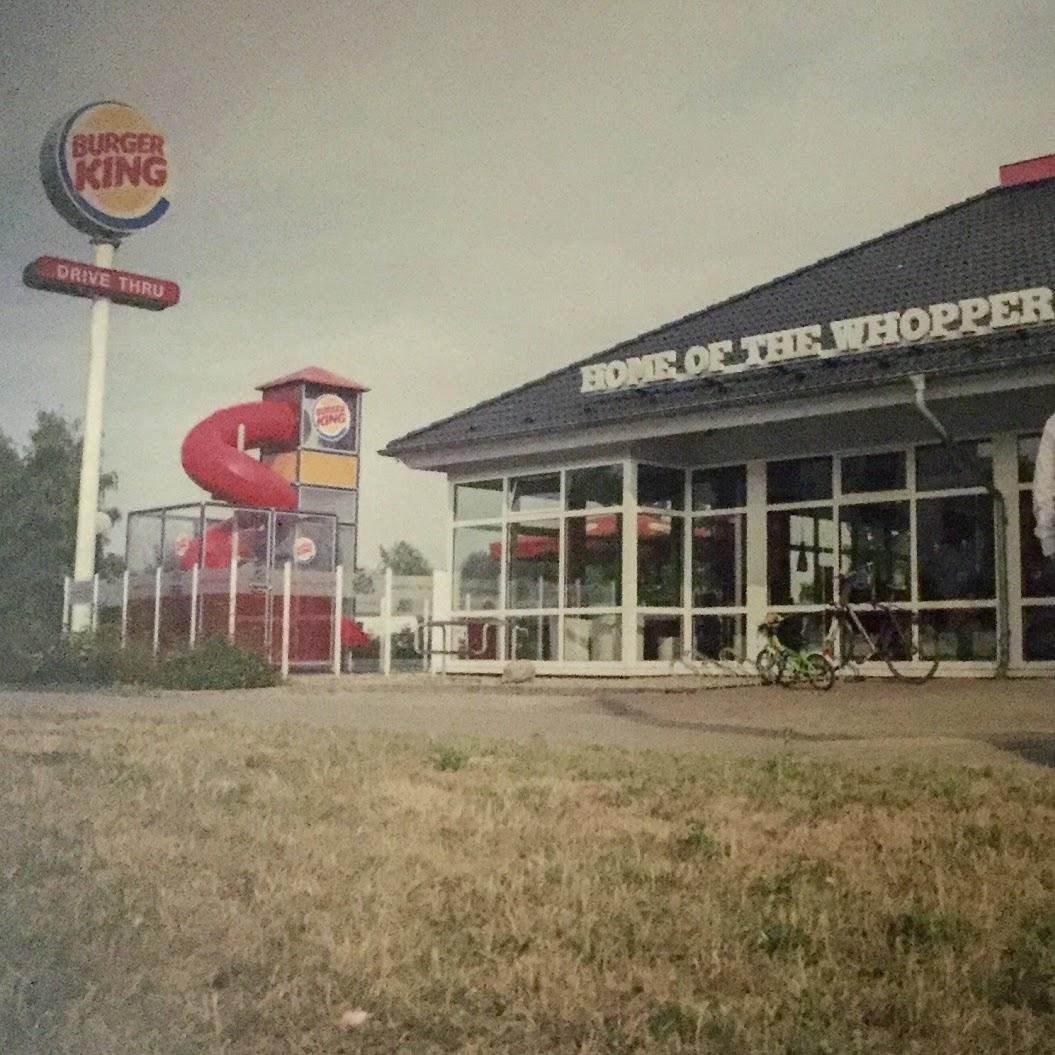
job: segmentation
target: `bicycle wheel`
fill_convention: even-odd
[[[791,688],[798,684],[804,677],[804,669],[801,655],[788,651],[779,656],[776,680],[781,687]]]
[[[765,647],[758,654],[755,661],[756,670],[763,685],[773,685],[778,681],[780,673],[780,655],[773,649]]]
[[[813,688],[822,691],[830,690],[834,684],[835,678],[835,670],[833,666],[825,656],[819,653],[811,653],[804,657],[805,667],[805,674]]]
[[[900,621],[892,611],[879,637],[878,653],[896,678],[908,684],[923,684],[935,675],[939,664],[938,658],[923,656],[918,645],[918,619],[907,616]]]

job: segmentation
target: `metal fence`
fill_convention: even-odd
[[[173,567],[171,561],[150,570],[126,571],[119,578],[76,581],[68,577],[64,581],[63,630],[69,631],[74,607],[83,606],[89,613],[85,621],[92,631],[108,630],[118,636],[122,647],[145,647],[156,655],[188,648],[215,636],[260,653],[287,675],[290,670],[385,674],[443,669],[449,636],[435,616],[437,601],[448,581],[443,572],[422,576],[395,576],[390,569],[374,572],[359,570],[348,576],[340,564],[331,571],[312,570],[289,559],[271,570],[259,564],[232,561],[225,567]]]

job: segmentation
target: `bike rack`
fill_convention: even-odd
[[[494,650],[493,655],[497,657],[498,648],[497,631],[507,626],[508,620],[500,617],[464,617],[439,620],[424,620],[419,623],[415,632],[414,648],[416,653],[423,658],[430,661],[433,656],[454,656],[471,659],[486,658],[493,645]],[[473,650],[467,646],[451,649],[451,631],[470,627],[482,627],[482,633],[479,648]],[[442,648],[434,648],[432,644],[434,630],[440,630]]]

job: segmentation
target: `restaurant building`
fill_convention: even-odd
[[[787,614],[789,631],[805,643],[820,644],[836,572],[873,562],[878,599],[918,614],[921,650],[941,658],[943,675],[1029,674],[1055,670],[1055,562],[1044,559],[1033,535],[1031,488],[1039,432],[1055,407],[1055,155],[1002,167],[998,187],[704,309],[394,440],[383,452],[414,468],[444,472],[450,483],[451,618],[489,620],[502,629],[447,665],[450,670],[494,670],[511,657],[532,660],[541,674],[691,673],[705,657],[752,657],[759,646],[757,629],[769,610]]]

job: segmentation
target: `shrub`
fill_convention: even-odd
[[[942,948],[960,949],[969,937],[967,925],[958,915],[928,909],[914,902],[906,910],[888,919],[886,929],[887,943],[892,950],[910,951],[922,955],[932,954]]]
[[[1055,913],[1036,911],[1026,917],[1015,939],[1002,952],[1000,967],[991,984],[990,1001],[997,1006],[1007,1005],[1027,1009],[1036,1014],[1055,1015]]]
[[[696,858],[707,860],[719,857],[722,852],[722,846],[715,837],[711,835],[700,822],[692,822],[684,833],[672,836],[671,842],[672,850],[675,856],[681,859]]]
[[[0,645],[3,680],[9,683],[33,686],[83,685],[87,686],[132,685],[150,685],[178,689],[214,689],[263,687],[275,685],[278,679],[276,670],[256,653],[233,645],[223,638],[212,638],[194,649],[156,660],[149,646],[131,644],[121,649],[118,632],[105,629],[94,635],[89,633],[61,636],[24,634],[17,638],[6,634]]]
[[[440,771],[457,771],[463,769],[469,761],[469,754],[451,745],[440,744],[434,746],[430,754],[431,761],[436,769]]]
[[[268,687],[278,684],[278,674],[275,668],[257,653],[232,644],[223,637],[213,637],[195,649],[167,657],[157,668],[157,683],[165,688],[194,690]]]

